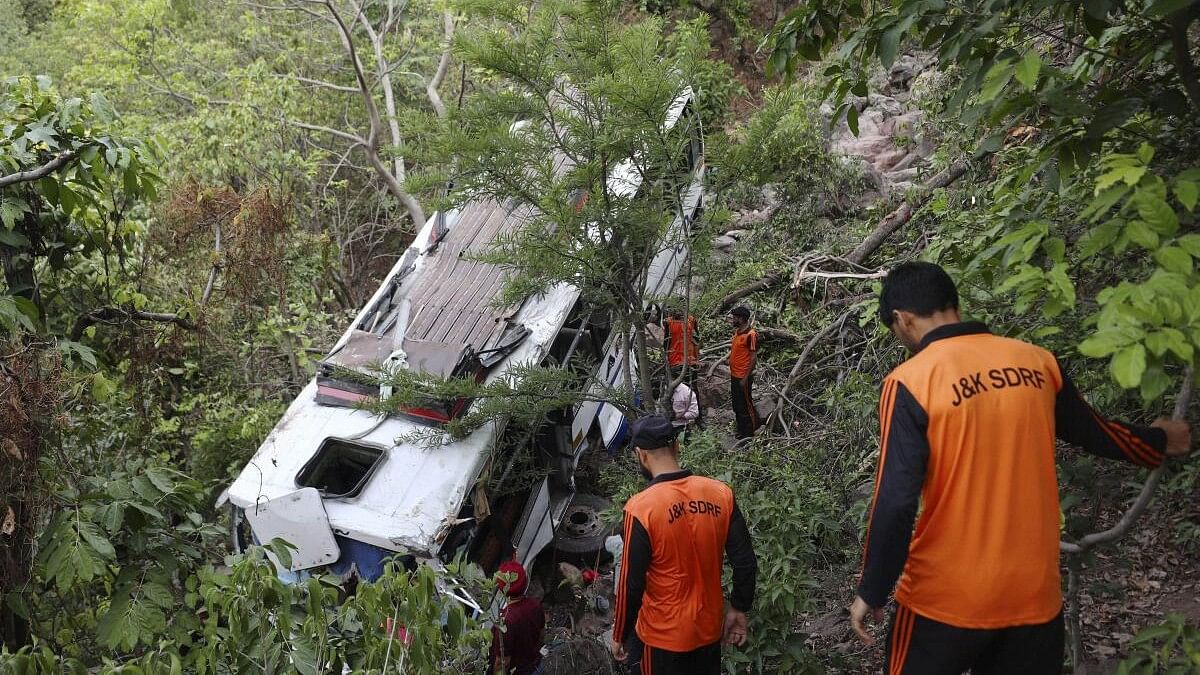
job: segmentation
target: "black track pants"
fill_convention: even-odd
[[[900,604],[890,625],[884,674],[889,675],[960,675],[968,671],[973,675],[1059,675],[1062,671],[1064,644],[1064,621],[1061,613],[1048,623],[987,630],[957,628],[916,614]]]
[[[644,645],[640,663],[640,675],[721,675],[721,646],[718,642],[687,652],[673,652]]]
[[[748,438],[752,436],[758,424],[757,416],[752,397],[753,373],[751,374],[744,385],[740,378],[731,377],[730,386],[732,408],[735,416],[736,426],[736,435],[738,439]]]

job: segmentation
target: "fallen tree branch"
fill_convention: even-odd
[[[171,323],[181,328],[189,330],[197,330],[199,326],[185,317],[172,313],[149,312],[138,310],[127,310],[117,307],[103,307],[91,311],[78,317],[70,333],[70,339],[77,342],[89,326],[99,323],[115,324],[126,321],[141,321],[165,323]]]
[[[724,296],[718,304],[716,309],[716,313],[720,314],[733,306],[737,301],[761,290],[765,290],[773,286],[782,280],[786,275],[781,272],[770,272],[757,280]]]
[[[879,249],[888,237],[911,219],[916,209],[924,205],[931,197],[933,191],[950,185],[967,172],[968,165],[966,161],[961,160],[952,164],[934,177],[924,186],[926,192],[914,203],[906,201],[882,219],[879,224],[858,247],[845,257],[848,261],[861,265],[871,255]]]
[[[31,169],[11,174],[0,176],[0,188],[23,182],[38,180],[60,169],[76,157],[76,152],[72,150],[61,153],[41,166]]]
[[[778,328],[755,326],[755,330],[757,334],[770,338],[798,342],[802,340],[803,336],[788,330]]]
[[[916,209],[924,205],[932,196],[932,191],[949,186],[966,173],[969,165],[964,159],[954,163],[932,178],[925,186],[926,192],[914,203],[906,201],[882,219],[875,229],[849,254],[843,258],[826,258],[831,261],[838,261],[861,268],[868,257],[879,249],[887,238],[911,219]],[[784,279],[787,275],[778,271],[772,271],[747,285],[733,291],[722,298],[715,309],[718,314],[725,312],[738,301],[752,294],[772,287]],[[834,276],[827,273],[806,273],[810,276],[821,276],[825,278],[880,278],[874,275],[840,275]],[[794,274],[793,279],[798,281],[802,275]]]
[[[777,412],[783,410],[783,406],[786,401],[786,396],[796,379],[801,368],[816,345],[833,331],[843,325],[853,312],[853,308],[843,313],[839,318],[829,323],[812,337],[802,350],[791,370],[781,390],[776,403],[776,420],[782,420],[782,415]]]

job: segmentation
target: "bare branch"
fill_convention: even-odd
[[[332,16],[339,30],[343,45],[349,55],[364,104],[367,110],[370,127],[369,133],[364,145],[371,165],[393,195],[397,197],[405,206],[414,222],[414,226],[419,230],[425,223],[425,216],[422,208],[415,198],[404,189],[400,182],[401,178],[390,171],[379,155],[379,138],[382,128],[382,120],[369,86],[361,63],[354,47],[353,37],[349,28],[330,0],[325,0],[324,4]],[[398,167],[403,168],[403,160],[397,160]],[[365,24],[370,34],[374,32],[369,25]],[[385,86],[385,93],[389,91],[390,87]]]
[[[23,182],[38,180],[58,170],[63,167],[76,157],[76,151],[70,150],[64,152],[42,165],[36,168],[11,174],[0,176],[0,188]]]
[[[197,330],[198,326],[190,320],[177,314],[152,312],[137,310],[127,310],[112,306],[99,308],[78,317],[70,333],[70,339],[77,342],[89,326],[99,323],[115,325],[127,321],[141,321],[165,323],[171,323],[188,330]]]
[[[293,75],[292,78],[304,84],[308,84],[336,91],[352,93],[357,94],[359,90],[354,87],[339,85],[332,83],[326,81]]]
[[[288,124],[303,129],[327,133],[339,138],[349,141],[353,144],[367,146],[368,140],[354,134],[325,126],[315,125],[293,120],[285,120]]]
[[[214,224],[214,261],[211,267],[208,279],[201,300],[201,305],[206,305],[208,302],[214,289],[217,277],[221,268],[222,242],[222,232],[219,218]]]
[[[426,93],[439,118],[445,118],[448,113],[438,90],[445,78],[451,62],[452,54],[452,45],[455,27],[453,15],[448,6],[443,12],[445,39],[446,43],[433,78],[426,84]]]

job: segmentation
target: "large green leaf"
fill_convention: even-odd
[[[1177,180],[1174,186],[1174,191],[1177,198],[1180,202],[1189,212],[1194,211],[1200,194],[1200,186],[1196,182],[1185,180]]]
[[[1146,351],[1143,345],[1135,344],[1123,348],[1114,355],[1110,365],[1110,369],[1118,384],[1125,389],[1136,387],[1140,384],[1142,376],[1146,369]]]
[[[1191,273],[1193,268],[1193,263],[1192,256],[1182,248],[1177,246],[1167,246],[1155,252],[1154,257],[1161,266],[1168,271],[1186,275]]]
[[[1126,332],[1113,329],[1099,331],[1079,344],[1078,349],[1082,355],[1096,358],[1108,356],[1129,344],[1131,340]]]
[[[1035,89],[1037,84],[1042,62],[1038,53],[1035,49],[1031,49],[1025,55],[1021,61],[1017,66],[1015,73],[1016,78],[1026,89],[1031,90]]]
[[[1177,214],[1164,200],[1146,191],[1142,191],[1135,197],[1138,214],[1145,223],[1160,235],[1171,236],[1178,230],[1179,222]]]

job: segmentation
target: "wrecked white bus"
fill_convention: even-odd
[[[527,566],[556,536],[588,538],[598,550],[605,533],[592,499],[576,499],[574,472],[582,453],[593,447],[619,448],[625,441],[626,421],[618,407],[587,401],[548,423],[537,435],[547,477],[504,504],[489,504],[482,476],[505,471],[512,458],[501,455],[504,422],[489,423],[462,438],[434,447],[410,439],[418,432],[462,414],[470,401],[435,401],[382,418],[355,407],[360,401],[384,394],[377,386],[338,377],[339,370],[387,362],[441,377],[470,377],[482,382],[501,377],[513,366],[565,364],[584,352],[595,365],[594,380],[615,386],[624,381],[619,339],[573,286],[562,284],[504,311],[493,304],[505,281],[502,269],[473,258],[499,236],[521,226],[521,215],[493,201],[478,201],[430,218],[371,298],[220,500],[231,509],[235,549],[280,538],[295,547],[283,578],[319,569],[372,581],[382,573],[384,560],[398,554],[436,565],[462,553],[491,573],[502,559],[514,557]],[[665,122],[668,129],[684,119],[695,132],[685,150],[690,181],[663,245],[647,269],[648,298],[672,295],[687,254],[686,243],[702,207],[703,145],[690,90],[673,102]],[[631,161],[611,172],[609,189],[633,197],[642,185]]]

